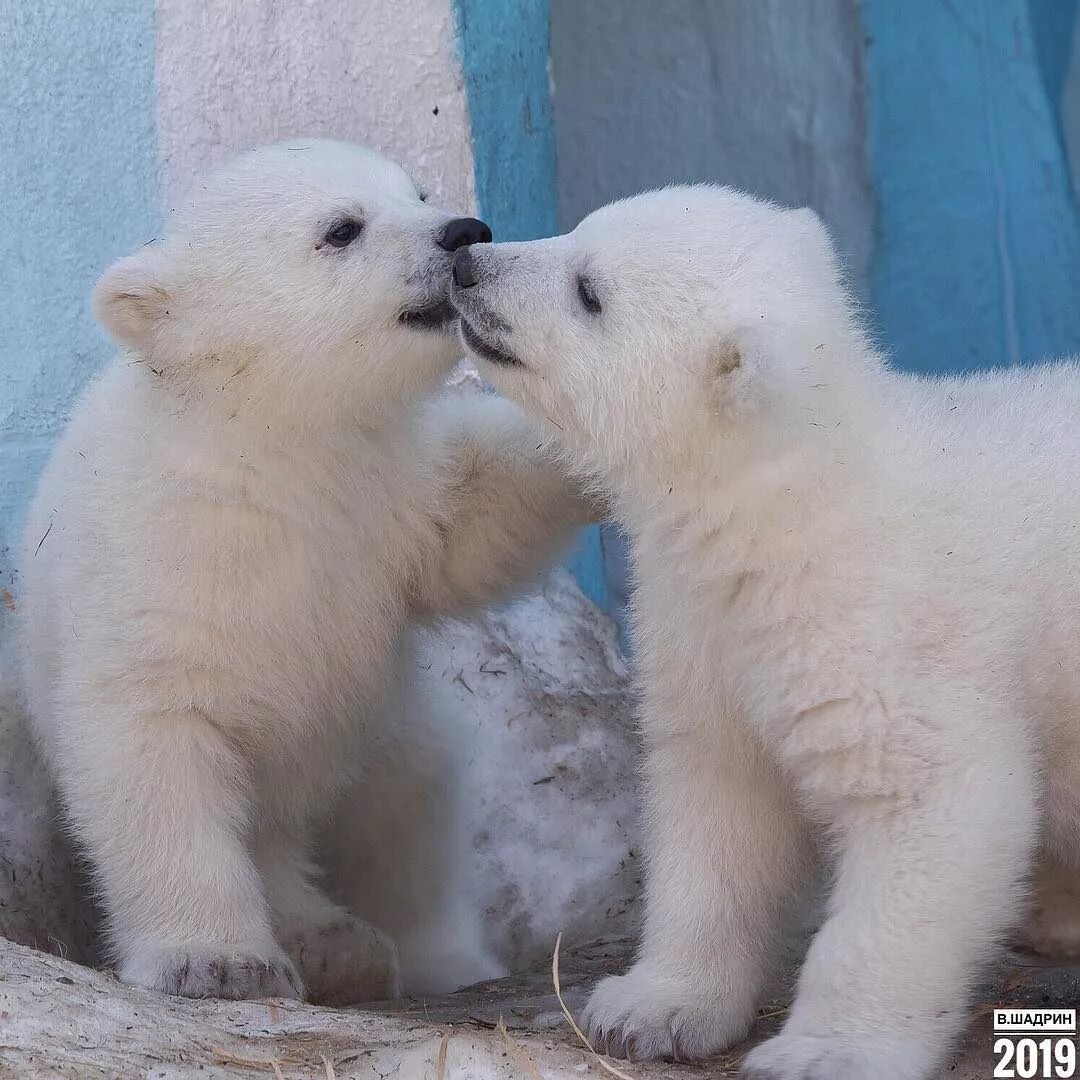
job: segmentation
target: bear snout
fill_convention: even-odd
[[[469,247],[467,246],[458,249],[455,254],[452,266],[452,276],[454,285],[460,288],[470,288],[477,284],[476,266]]]
[[[440,247],[449,252],[454,252],[467,246],[478,243],[490,243],[492,239],[492,231],[486,223],[476,218],[455,218],[448,222],[439,235],[436,242]]]

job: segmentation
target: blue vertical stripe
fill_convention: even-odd
[[[456,23],[472,131],[475,178],[479,212],[491,224],[497,240],[527,240],[554,234],[557,230],[557,199],[555,141],[548,81],[549,27],[549,0],[455,0]],[[569,565],[584,592],[595,602],[606,609],[608,597],[599,529],[587,528]]]

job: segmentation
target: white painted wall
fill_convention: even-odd
[[[471,211],[475,204],[471,144],[463,81],[456,50],[451,0],[312,0],[300,3],[250,3],[243,0],[157,0],[156,41],[157,136],[165,200],[170,204],[182,195],[194,174],[244,148],[285,138],[324,135],[366,143],[407,165],[434,201],[454,210]]]

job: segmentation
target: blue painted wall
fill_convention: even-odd
[[[551,235],[559,229],[555,142],[548,74],[550,16],[548,0],[456,0],[455,15],[472,132],[476,190],[479,213],[491,224],[497,240],[527,240]],[[586,594],[603,608],[608,602],[599,529],[586,529],[570,566]]]
[[[1080,219],[1066,163],[1060,104],[1077,6],[1075,0],[864,0],[872,167],[877,206],[871,297],[881,339],[900,366],[921,371],[948,371],[1009,365],[1080,350]]]
[[[158,218],[154,138],[154,29],[152,0],[34,0],[0,0],[0,124],[5,148],[0,157],[0,586],[11,588],[22,513],[52,442],[82,385],[109,354],[109,346],[90,316],[87,295],[105,263],[147,239],[145,228]],[[0,624],[8,609],[0,603]]]

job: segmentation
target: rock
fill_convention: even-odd
[[[634,778],[637,752],[627,668],[619,652],[615,626],[586,599],[566,571],[556,571],[539,591],[473,622],[452,624],[427,639],[426,656],[458,711],[472,751],[466,777],[477,876],[492,948],[512,971],[549,956],[558,931],[569,942],[634,935],[642,866],[636,841],[638,809]]]

